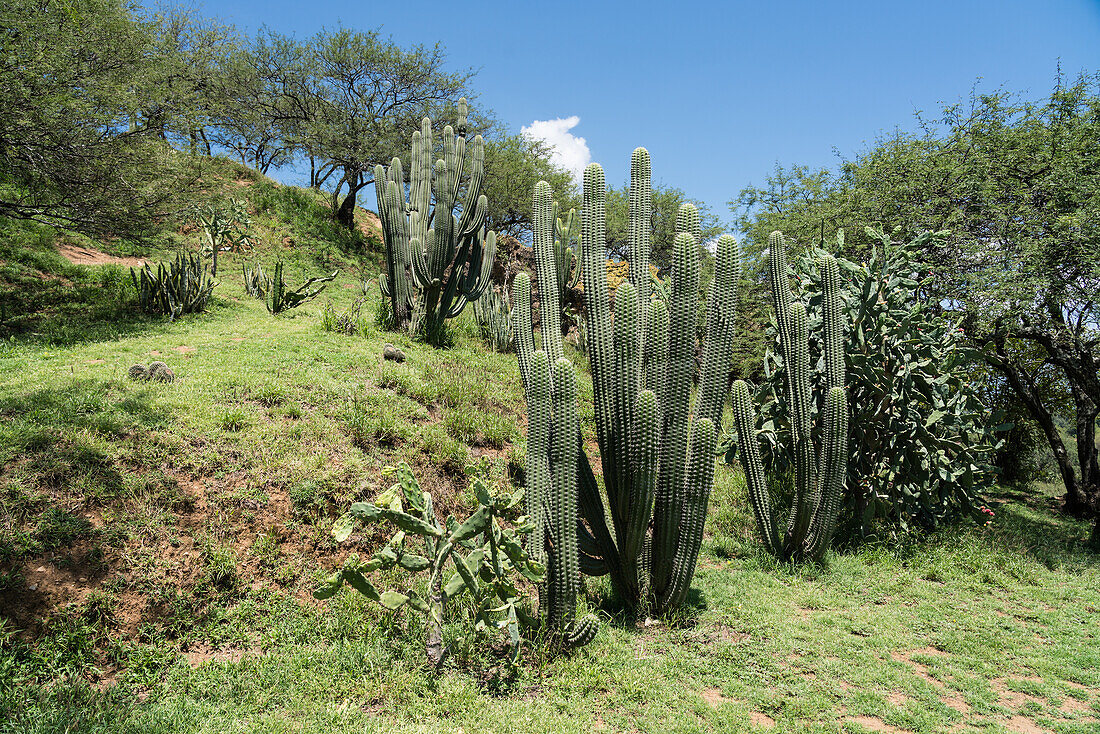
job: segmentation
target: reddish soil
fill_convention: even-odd
[[[128,257],[117,257],[89,248],[84,247],[68,242],[59,242],[57,247],[60,254],[74,264],[89,265],[115,264],[133,267],[142,267],[148,260],[144,258]]]

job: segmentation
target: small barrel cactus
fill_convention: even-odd
[[[148,379],[148,372],[146,366],[142,364],[135,364],[129,368],[128,375],[130,379],[135,380],[144,381]]]
[[[174,374],[170,368],[163,362],[159,361],[154,361],[149,366],[147,370],[147,379],[158,382],[172,382],[175,378]]]

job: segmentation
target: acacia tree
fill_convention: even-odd
[[[663,272],[671,267],[672,250],[676,232],[676,218],[681,204],[688,203],[694,204],[700,214],[701,228],[700,243],[705,243],[717,237],[725,231],[717,216],[704,203],[690,198],[680,189],[659,184],[653,187],[653,207],[651,219],[651,244],[650,262]],[[629,250],[629,187],[625,185],[620,188],[609,188],[607,194],[607,242],[609,257],[627,258]]]
[[[1097,519],[1092,541],[1100,547],[1100,469],[1097,458],[1096,423],[1100,410],[1100,151],[1100,100],[1097,76],[1082,76],[1071,84],[1058,83],[1047,99],[1032,104],[1002,90],[972,97],[967,105],[948,105],[937,120],[920,119],[921,135],[896,134],[832,171],[778,170],[764,188],[746,188],[732,205],[741,212],[742,228],[758,249],[766,231],[781,229],[807,245],[840,227],[857,236],[846,240],[849,254],[857,255],[869,244],[858,236],[864,223],[877,223],[912,235],[925,230],[949,230],[949,235],[921,255],[935,278],[923,297],[928,303],[961,316],[969,340],[981,348],[986,363],[1004,379],[1047,439],[1066,489],[1065,511]],[[1049,369],[1056,369],[1072,400],[1078,456],[1071,458],[1055,422],[1057,396],[1050,394]]]
[[[11,0],[0,6],[0,159],[0,215],[37,221],[94,235],[138,236],[149,233],[166,206],[187,188],[186,160],[172,154],[160,138],[160,131],[173,124],[182,111],[169,105],[157,105],[138,122],[134,113],[163,94],[156,81],[170,60],[158,57],[150,25],[137,19],[127,6],[117,0],[84,0],[76,4],[51,0]],[[177,183],[173,188],[159,185],[169,174]]]
[[[343,28],[319,33],[304,46],[314,77],[309,92],[312,115],[302,121],[299,143],[304,152],[336,172],[339,178],[332,195],[333,210],[338,221],[351,228],[358,191],[372,183],[375,164],[388,164],[393,156],[405,154],[409,132],[418,128],[423,116],[446,118],[450,106],[463,96],[471,96],[465,86],[473,71],[448,72],[445,68],[446,55],[441,45],[416,45],[406,51],[377,31],[363,32]]]
[[[485,179],[482,189],[488,200],[486,227],[501,234],[526,240],[532,229],[531,194],[539,180],[548,182],[563,212],[580,206],[575,183],[569,171],[552,162],[553,147],[541,140],[531,139],[521,135],[509,135],[485,141]]]

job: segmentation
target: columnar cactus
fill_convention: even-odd
[[[541,286],[540,299],[542,323],[555,328],[544,328],[541,349],[534,351],[531,285],[529,274],[522,272],[514,279],[513,314],[514,339],[528,402],[528,417],[526,511],[536,527],[529,537],[529,552],[533,559],[547,567],[547,581],[540,589],[540,613],[552,634],[568,647],[588,644],[599,629],[595,617],[575,621],[576,600],[581,587],[578,539],[578,514],[577,475],[580,446],[576,377],[572,364],[563,357],[562,336],[557,326],[560,312],[556,252],[553,239],[557,213],[548,183],[539,181],[534,193],[534,229],[537,265]]]
[[[507,296],[490,287],[478,300],[473,302],[473,308],[476,322],[483,337],[493,351],[501,353],[512,351],[511,307]]]
[[[485,229],[487,198],[480,193],[484,176],[484,144],[480,134],[472,140],[469,178],[463,187],[463,173],[467,164],[466,127],[467,101],[461,99],[456,133],[449,125],[443,129],[443,157],[433,163],[433,136],[431,119],[423,118],[421,130],[413,133],[409,177],[409,198],[406,202],[402,161],[395,157],[388,168],[380,165],[375,167],[375,184],[388,268],[379,285],[390,306],[390,329],[409,328],[414,310],[422,311],[422,322],[414,325],[435,346],[445,339],[445,321],[460,314],[468,302],[477,300],[488,287],[496,249],[496,233]],[[453,214],[457,205],[462,208],[459,217]]]
[[[580,275],[579,262],[577,256],[580,238],[580,221],[572,208],[564,218],[559,217],[559,204],[555,201],[553,205],[552,217],[554,224],[554,233],[553,240],[559,299],[559,315],[565,310],[566,294],[578,284]]]
[[[814,452],[810,379],[809,337],[806,310],[802,303],[793,301],[788,274],[789,270],[782,233],[774,232],[769,240],[769,271],[794,444],[795,470],[795,492],[793,504],[785,532],[780,532],[766,481],[756,436],[756,416],[747,386],[742,380],[733,384],[733,402],[739,440],[738,445],[753,508],[762,537],[769,551],[783,560],[819,560],[827,549],[834,530],[846,477],[847,459],[848,409],[842,332],[839,271],[835,258],[826,254],[821,257],[824,353],[826,369],[826,393],[822,412],[822,445],[819,455]]]
[[[573,523],[568,512],[551,507],[545,523],[576,527],[580,571],[590,575],[610,574],[615,591],[627,605],[639,612],[651,607],[658,613],[684,602],[694,572],[713,475],[715,443],[729,371],[739,266],[738,243],[725,235],[718,242],[716,276],[708,302],[704,368],[699,399],[692,413],[690,396],[693,381],[699,268],[698,214],[687,204],[679,218],[673,269],[672,319],[663,303],[650,298],[649,268],[651,195],[649,152],[639,147],[632,157],[630,225],[631,280],[617,288],[615,316],[612,320],[604,265],[606,258],[606,189],[601,166],[591,164],[585,172],[581,265],[585,296],[588,352],[591,365],[598,440],[608,506],[607,511],[586,454],[578,450],[574,486],[581,522]],[[542,393],[543,365],[555,359],[555,372],[572,369],[561,359],[560,335],[543,328],[542,354],[532,349],[530,279],[523,273],[515,280],[515,340],[528,400],[529,426],[541,430],[546,401]],[[535,245],[544,321],[548,302],[555,303],[557,284],[549,249],[552,232],[548,186],[541,182],[535,192]],[[551,412],[552,432],[579,444],[579,432],[570,411]],[[554,485],[568,492],[571,480],[567,475]],[[552,544],[552,555],[567,544]]]

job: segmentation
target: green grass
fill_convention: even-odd
[[[227,255],[210,312],[171,323],[133,315],[129,301],[103,295],[101,269],[70,266],[51,256],[51,239],[22,231],[23,246],[8,245],[0,277],[36,278],[46,294],[22,293],[20,303],[46,303],[45,314],[8,333],[0,358],[0,732],[601,732],[862,732],[1020,731],[1024,720],[1053,733],[1100,731],[1100,568],[1084,546],[1089,527],[1056,514],[1054,500],[1042,493],[1000,493],[990,527],[955,526],[907,547],[879,545],[831,556],[825,568],[788,568],[760,553],[741,475],[719,465],[703,552],[687,609],[649,626],[635,626],[616,608],[605,580],[590,580],[585,604],[605,620],[592,645],[555,660],[531,650],[514,676],[494,649],[473,642],[455,611],[448,621],[454,656],[442,674],[430,675],[423,660],[423,630],[418,615],[388,614],[347,589],[325,604],[308,596],[317,579],[352,552],[369,553],[378,539],[367,533],[339,546],[331,539],[330,525],[350,502],[372,496],[384,485],[383,468],[407,460],[442,512],[468,513],[470,474],[504,488],[522,465],[525,417],[515,357],[487,352],[468,313],[454,322],[454,348],[436,351],[362,320],[361,334],[346,337],[320,328],[325,301],[342,311],[363,294],[359,283],[377,273],[377,254],[356,235],[334,234],[316,195],[258,183],[242,188],[255,204],[260,243],[250,258],[287,261],[295,279],[340,266],[342,274],[319,299],[277,318],[241,290],[239,255]],[[136,383],[126,377],[130,364],[165,360],[179,378],[172,384]],[[581,373],[581,414],[592,439],[591,387]],[[406,351],[405,364],[382,361],[386,340]],[[361,313],[374,314],[379,295],[371,287]],[[406,579],[393,574],[379,582],[399,589]],[[60,287],[32,272],[62,275]]]

